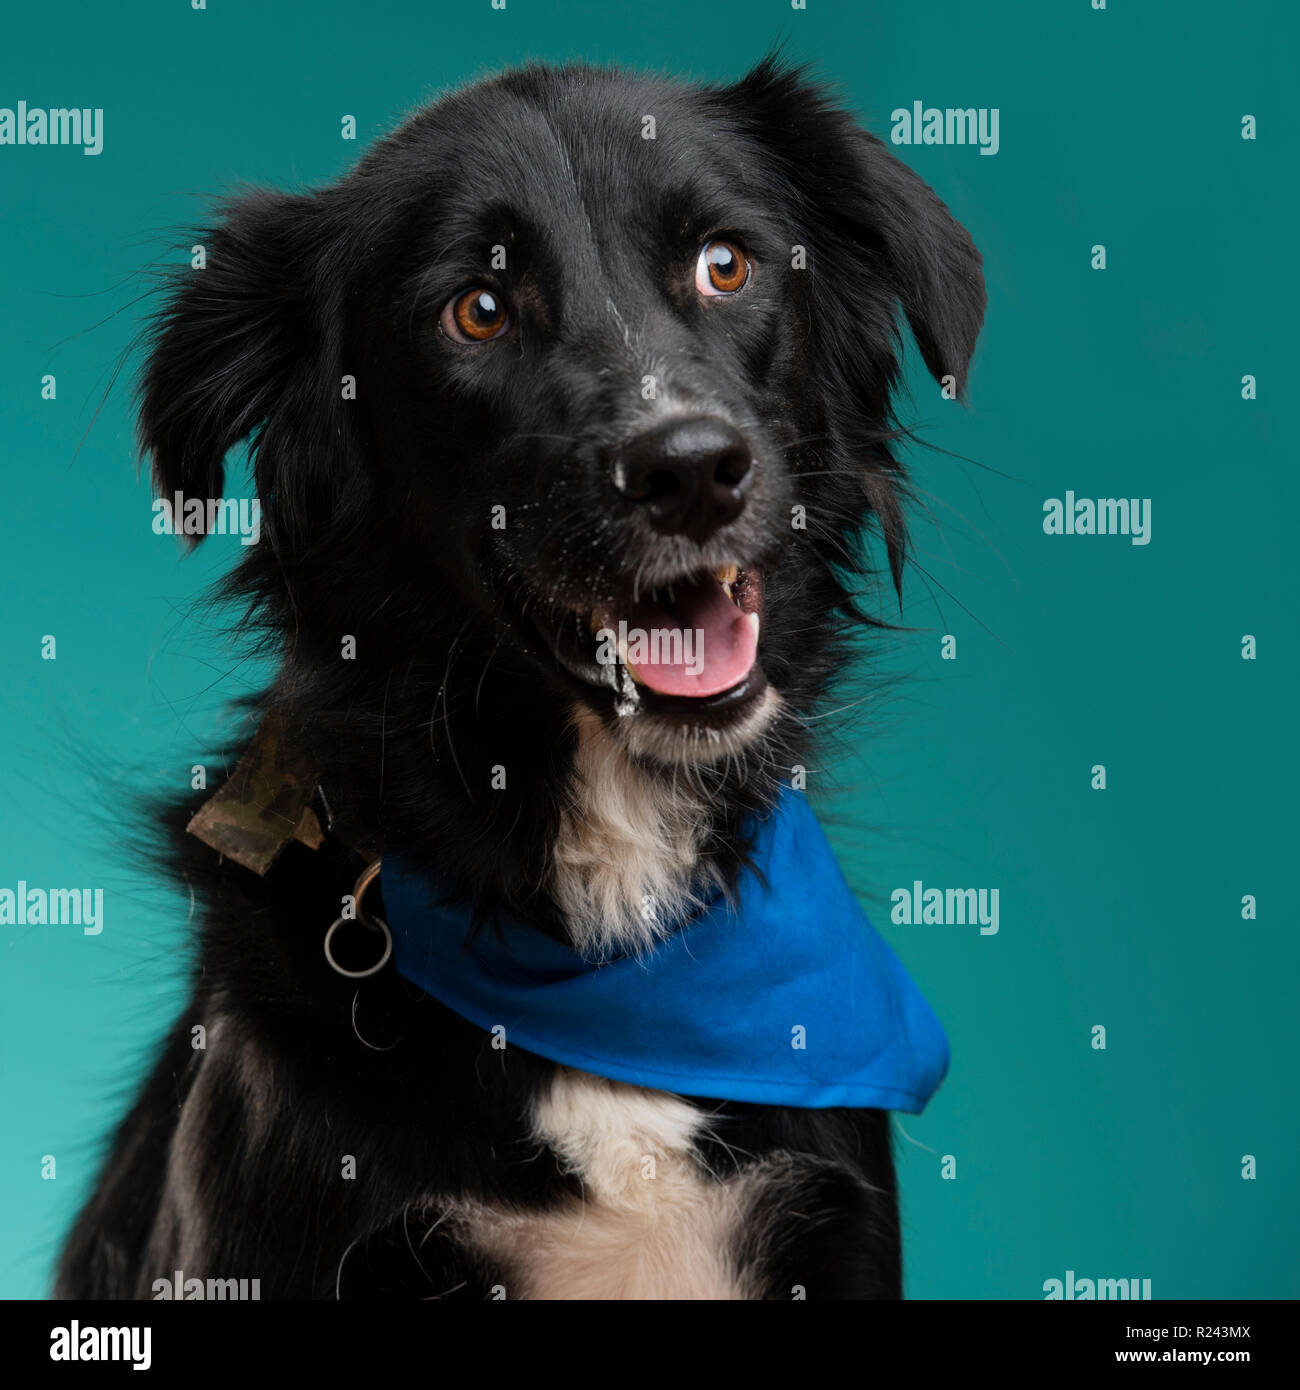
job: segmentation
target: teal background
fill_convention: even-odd
[[[526,57],[606,59],[704,77],[735,77],[776,39],[818,67],[878,134],[896,105],[999,107],[1002,149],[900,148],[970,229],[985,256],[990,304],[966,410],[946,402],[914,362],[905,414],[940,451],[912,452],[921,498],[902,634],[871,646],[849,700],[866,697],[811,774],[848,874],[949,1028],[955,1063],[924,1117],[903,1119],[898,1144],[913,1297],[1039,1298],[1049,1277],[1150,1277],[1155,1298],[1296,1295],[1295,880],[1295,477],[1289,329],[1295,318],[1295,10],[1284,3],[998,3],[699,3],[556,0],[391,5],[174,3],[10,7],[0,57],[0,104],[103,106],[105,152],[0,147],[0,554],[4,755],[0,769],[0,884],[102,885],[107,928],[0,927],[0,1295],[42,1296],[61,1232],[90,1188],[98,1146],[179,1001],[175,961],[188,906],[132,867],[119,821],[130,791],[188,784],[190,764],[224,748],[222,704],[259,678],[193,602],[236,551],[219,537],[182,562],[173,540],[152,534],[148,491],[133,469],[127,359],[151,265],[185,258],[206,197],[245,181],[301,186],[336,176],[409,109],[446,86]],[[1153,543],[1043,536],[1042,502],[1065,493],[1152,498]],[[1001,931],[890,923],[889,891],[919,878],[928,885],[1000,888]],[[358,142],[340,140],[342,114],[357,116]],[[1106,244],[1110,268],[1090,270],[1092,244]],[[1259,400],[1241,400],[1242,374],[1258,376]],[[1241,660],[1242,634],[1258,637],[1259,660]],[[1239,138],[1245,112],[1258,117],[1259,139]],[[57,374],[57,401],[40,399],[44,373]],[[957,637],[957,660],[940,660],[942,634]],[[1108,789],[1090,789],[1092,764],[1106,765]],[[57,636],[57,661],[40,659],[43,635]],[[1242,1155],[1257,1156],[1258,1179],[1242,1181]],[[1245,893],[1258,896],[1258,920],[1241,919]]]

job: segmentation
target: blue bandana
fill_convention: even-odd
[[[893,953],[862,913],[806,798],[787,790],[758,831],[754,871],[742,874],[735,911],[720,894],[663,941],[641,955],[594,963],[524,923],[505,921],[499,934],[487,926],[470,942],[468,911],[442,905],[438,885],[391,853],[383,857],[382,886],[398,972],[483,1030],[503,1026],[507,1043],[569,1066],[627,1083],[693,1096],[799,1107],[874,1107],[920,1113],[948,1069],[948,1042],[938,1021]]]

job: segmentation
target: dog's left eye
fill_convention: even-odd
[[[696,287],[700,294],[713,297],[735,294],[745,286],[751,273],[751,263],[741,249],[727,240],[718,239],[707,242],[698,254],[695,277]]]
[[[444,306],[439,321],[443,333],[454,341],[464,343],[479,343],[488,341],[501,335],[509,325],[509,315],[504,301],[500,295],[484,287],[477,287],[457,295]]]

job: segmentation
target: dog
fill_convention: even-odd
[[[735,83],[698,86],[592,66],[526,66],[457,90],[415,114],[333,185],[303,194],[253,191],[226,203],[205,236],[206,265],[182,272],[150,325],[139,397],[139,440],[160,494],[221,499],[227,451],[248,440],[263,528],[221,591],[277,674],[249,712],[252,736],[229,787],[162,808],[161,860],[198,906],[191,992],[60,1255],[58,1297],[154,1298],[174,1280],[255,1278],[272,1298],[899,1299],[903,1267],[887,1106],[776,1103],[634,1084],[550,1058],[442,1001],[391,964],[392,854],[448,908],[470,942],[498,941],[503,922],[581,960],[651,960],[693,915],[734,901],[753,872],[761,830],[816,732],[856,632],[881,622],[879,596],[902,588],[907,488],[893,403],[906,324],[932,376],[961,396],[986,306],[980,253],[937,196],[803,72],[770,57]],[[631,653],[649,632],[703,639],[703,652]]]

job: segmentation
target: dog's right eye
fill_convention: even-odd
[[[752,268],[750,260],[738,246],[726,240],[714,239],[704,245],[698,256],[695,277],[697,290],[705,297],[727,297],[740,291],[748,283]]]
[[[445,305],[440,315],[439,324],[444,334],[454,341],[464,343],[479,343],[488,341],[501,335],[509,325],[509,315],[504,301],[500,295],[484,287],[475,287],[456,296]]]

